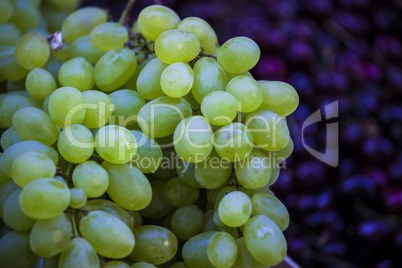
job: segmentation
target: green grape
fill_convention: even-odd
[[[208,121],[204,117],[200,116],[191,116],[181,121],[177,127],[174,133],[174,147],[177,153],[184,161],[192,163],[198,163],[204,161],[212,151],[214,142],[214,138],[213,131]]]
[[[214,267],[209,260],[207,253],[207,248],[209,241],[213,235],[218,232],[212,231],[208,231],[210,232],[205,232],[192,237],[185,243],[182,249],[182,256],[185,263],[188,267],[197,268],[210,268]]]
[[[127,129],[123,127],[115,125],[108,125],[101,128],[97,133],[95,137],[96,143],[96,152],[105,160],[115,164],[121,164],[126,163],[132,160],[137,150],[137,143],[135,138],[133,134]]]
[[[65,87],[74,87],[82,92],[88,90],[89,90],[93,87],[95,83],[93,71],[93,67],[86,59],[79,57],[66,61],[61,67],[59,71],[58,78],[60,84]]]
[[[11,175],[15,183],[20,187],[24,187],[31,182],[38,179],[45,178],[50,178],[54,176],[56,172],[56,167],[54,163],[50,158],[43,154],[34,151],[24,153],[15,158],[12,164]]]
[[[82,36],[89,35],[93,28],[100,24],[101,24],[107,21],[107,16],[108,16],[106,11],[96,7],[84,7],[70,14],[64,21],[62,27],[62,31],[63,37],[66,42],[71,44],[74,41]]]
[[[194,188],[182,183],[178,177],[174,177],[168,181],[164,189],[164,198],[168,204],[174,207],[183,207],[191,204],[195,202],[198,198],[200,190],[198,188]]]
[[[14,11],[10,20],[12,22],[15,24],[24,32],[28,30],[36,27],[39,26],[40,22],[41,16],[39,9],[30,1],[22,0],[17,0],[12,2],[14,2]]]
[[[226,85],[226,77],[225,72],[219,64],[214,59],[207,57],[203,57],[195,63],[193,70],[194,70],[194,81],[193,86],[191,90],[194,97],[197,102],[201,104],[204,97],[210,93],[214,91],[225,91]]]
[[[255,193],[251,199],[252,203],[252,215],[264,215],[271,219],[279,228],[283,232],[288,227],[289,223],[289,214],[286,208],[281,201],[274,196],[266,193]]]
[[[259,60],[261,52],[257,44],[252,40],[246,37],[235,37],[227,41],[218,49],[217,56],[218,63],[229,73],[242,73],[250,70],[256,65]]]
[[[170,64],[177,62],[182,62],[186,63],[196,58],[200,51],[200,43],[196,36],[190,33],[180,30],[168,30],[159,35],[155,42],[155,52],[157,56],[161,61],[165,63]]]
[[[101,268],[130,268],[130,266],[126,263],[122,261],[113,260],[115,261],[110,261],[102,265]]]
[[[18,136],[18,135],[14,129],[14,127],[11,127],[2,133],[0,141],[1,147],[3,150],[3,151],[5,150],[12,145],[21,141],[23,140]]]
[[[189,239],[200,232],[203,226],[204,216],[202,210],[197,206],[192,204],[180,208],[176,210],[173,214],[171,218],[170,225],[173,232],[178,238],[186,240]]]
[[[68,187],[59,181],[52,179],[44,178],[33,181],[24,187],[20,195],[20,205],[23,212],[29,217],[35,219],[49,219],[57,216],[61,214],[68,207],[70,200],[70,193]]]
[[[57,84],[51,73],[46,70],[39,68],[31,70],[28,75],[25,82],[25,86],[27,91],[35,100],[39,101],[43,101],[52,93],[57,89]]]
[[[20,207],[19,197],[22,189],[17,189],[8,196],[4,203],[3,209],[3,213],[2,217],[5,224],[16,231],[24,231],[28,230],[32,228],[35,222],[35,220],[28,217],[23,213]]]
[[[161,180],[155,180],[150,183],[150,184],[152,188],[152,199],[149,205],[140,211],[141,216],[152,219],[155,219],[160,218],[165,216],[172,210],[172,206],[168,204],[163,196],[164,189],[166,185],[166,182]]]
[[[215,139],[215,149],[217,153],[221,158],[225,158],[232,162],[236,162],[242,160],[248,156],[251,152],[253,148],[254,144],[254,140],[252,134],[246,126],[240,123],[235,122],[228,125],[222,127],[217,131]]]
[[[211,200],[214,205],[214,209],[217,210],[218,210],[219,206],[219,204],[222,199],[226,194],[237,190],[236,186],[223,186],[217,189],[216,189],[215,193],[211,194],[210,192],[210,198]],[[218,214],[219,216],[219,213]]]
[[[14,11],[14,7],[12,2],[8,0],[1,0],[0,3],[0,23],[3,23],[8,21],[12,16]]]
[[[84,97],[81,92],[77,89],[72,87],[61,87],[54,91],[51,95],[49,102],[49,111],[51,119],[61,128],[63,129],[73,124],[79,124],[83,121],[85,114],[85,101]]]
[[[235,97],[238,103],[238,110],[241,112],[247,113],[255,111],[261,105],[263,97],[263,92],[257,81],[251,77],[247,76],[237,76],[228,83],[226,91]]]
[[[14,46],[18,40],[22,35],[22,33],[20,29],[13,23],[9,22],[1,24],[0,25],[0,36],[2,37],[0,40],[0,46]],[[7,0],[4,0],[0,1],[0,5],[2,4],[1,3],[6,3],[9,1]],[[0,18],[4,18],[4,16],[0,14]],[[2,11],[4,10],[0,6],[0,11],[1,9]]]
[[[64,61],[66,61],[72,58],[70,50],[71,50],[71,46],[69,44],[65,43],[64,43],[61,49],[56,51],[54,50],[51,51],[51,56],[52,54],[53,58]],[[44,35],[46,37],[47,35],[48,34]]]
[[[81,235],[90,243],[97,253],[105,257],[118,259],[128,256],[132,251],[135,244],[134,236],[132,232],[121,220],[109,213],[102,211],[92,211],[80,221],[79,228]]]
[[[142,131],[147,135],[154,138],[158,138],[165,137],[169,135],[174,133],[176,126],[179,124],[181,120],[191,115],[192,111],[190,104],[182,98],[178,99],[165,96],[151,101],[144,105],[141,109],[138,115],[138,123]]]
[[[136,92],[132,90],[126,89],[122,89],[109,94],[109,97],[115,107],[113,111],[113,116],[109,119],[109,123],[123,126],[128,128],[132,128],[137,121],[137,117],[140,110],[146,103],[145,99],[141,95]]]
[[[56,124],[53,122],[48,114],[40,109],[32,107],[27,107],[21,109],[14,113],[12,121],[13,126],[19,137],[24,140],[35,140],[41,142],[45,144],[50,145],[54,144],[57,140],[58,136],[58,130]]]
[[[79,267],[94,268],[100,268],[99,258],[94,249],[85,239],[80,237],[75,238],[70,240],[65,248],[62,252],[59,259],[58,266],[60,268],[75,268]]]
[[[112,113],[112,102],[110,98],[105,93],[95,90],[89,90],[82,93],[84,97],[86,105],[86,109],[84,118],[81,124],[85,126],[89,129],[97,129],[103,127],[109,120]]]
[[[133,159],[129,162],[135,167],[139,169],[143,173],[151,173],[157,170],[161,164],[163,155],[160,147],[158,143],[153,139],[140,131],[136,130],[132,130],[131,132],[134,136],[137,141],[137,152]]]
[[[77,209],[81,208],[86,204],[87,200],[87,196],[83,190],[79,188],[71,188],[70,191],[71,197],[69,206]]]
[[[248,72],[245,72],[237,74],[230,73],[226,71],[225,72],[227,80],[227,84],[233,79],[238,76],[248,76],[252,78],[253,78],[253,77],[250,72],[246,71]]]
[[[193,83],[194,79],[194,75],[193,71],[189,65],[185,63],[180,62],[176,62],[168,66],[162,73],[160,80],[160,85],[163,92],[168,96],[174,98],[179,98],[187,94],[191,90]]]
[[[156,265],[161,264],[167,262],[172,259],[175,255],[177,251],[178,247],[178,242],[176,236],[169,230],[160,226],[150,225],[145,226],[140,226],[134,230],[134,234],[136,241],[136,246],[130,256],[134,260],[140,262],[147,262]]]
[[[265,109],[260,109],[252,113],[248,114],[245,124],[253,134],[255,144],[264,149],[268,151],[277,151],[285,147],[289,141],[289,130],[285,119],[281,117],[277,114],[269,110]]]
[[[238,247],[238,253],[236,261],[232,267],[235,268],[247,268],[251,267],[256,268],[269,268],[269,267],[258,262],[252,257],[248,250],[244,241],[244,237],[242,237],[235,240]]]
[[[89,211],[103,211],[109,213],[119,219],[132,231],[133,229],[133,225],[132,220],[128,212],[115,203],[111,201],[103,199],[93,199],[88,201],[84,207],[84,209],[85,209]]]
[[[46,258],[44,257],[40,257],[38,256],[32,265],[31,268],[51,268],[58,267],[59,255],[57,255],[55,256]]]
[[[97,163],[93,161],[86,161],[76,166],[72,174],[72,179],[75,187],[82,189],[88,198],[94,198],[102,196],[106,191],[109,185],[109,177],[105,169],[103,168]]]
[[[138,19],[138,26],[139,30],[143,36],[152,41],[155,41],[159,35],[168,30],[175,29],[179,25],[180,19],[178,15],[171,9],[167,7],[160,5],[152,5],[143,9],[140,13]]]
[[[207,210],[204,215],[204,220],[203,225],[201,230],[201,234],[202,233],[210,231],[217,231],[219,230],[217,225],[214,222],[214,210]]]
[[[265,152],[269,154],[268,156],[272,156],[273,158],[273,162],[275,165],[286,160],[292,153],[294,149],[294,145],[293,141],[291,137],[289,137],[289,142],[281,149],[275,152]]]
[[[91,131],[84,126],[79,124],[75,124],[67,127],[60,133],[57,145],[58,150],[61,156],[66,160],[71,163],[82,163],[86,161],[90,158],[93,153],[95,144]]]
[[[224,91],[213,91],[204,97],[201,103],[201,110],[203,115],[214,125],[219,126],[226,125],[232,122],[236,118],[238,110],[238,103],[235,97],[228,93]]]
[[[3,218],[3,212],[4,204],[8,197],[15,191],[21,188],[15,184],[12,180],[9,180],[5,182],[0,186],[0,218]]]
[[[1,162],[1,169],[7,176],[11,177],[12,164],[17,157],[22,154],[28,152],[34,152],[41,153],[52,159],[52,160],[56,166],[59,157],[57,152],[51,147],[44,144],[40,142],[34,141],[23,141],[12,145],[6,149],[2,155]]]
[[[51,95],[50,93],[45,99],[42,104],[42,110],[47,113],[49,114],[49,102]]]
[[[62,213],[60,215],[54,218],[43,220],[37,220],[34,225],[31,231],[30,236],[30,244],[31,248],[36,255],[43,257],[49,257],[54,256],[62,252],[69,242],[73,233],[73,228],[70,220],[66,214]]]
[[[216,51],[218,46],[218,42],[216,34],[212,27],[205,21],[203,19],[195,17],[188,17],[180,22],[177,28],[184,31],[191,33],[197,37],[200,42],[201,47],[203,47],[206,54],[214,55]]]
[[[176,168],[176,163],[178,158],[179,158],[175,152],[173,146],[163,145],[160,146],[163,148],[167,148],[162,150],[162,160],[161,164],[156,171],[151,174],[155,177],[159,179],[166,180],[170,179],[177,175]]]
[[[218,209],[220,218],[224,224],[230,227],[237,227],[241,226],[246,223],[249,219],[251,215],[252,211],[252,203],[250,199],[247,195],[242,192],[238,191],[233,191],[224,196],[220,201]]]
[[[118,48],[110,51],[103,55],[96,64],[94,70],[95,83],[101,91],[106,92],[110,92],[116,89],[125,84],[128,80],[134,73],[136,69],[137,65],[137,60],[134,52],[126,48]]]
[[[236,260],[238,251],[238,248],[234,238],[228,233],[224,232],[216,232],[210,239],[207,246],[207,255],[210,262],[216,267],[232,267]]]
[[[177,175],[181,181],[185,184],[194,188],[202,188],[200,184],[197,181],[195,175],[195,170],[196,164],[186,162],[180,158],[178,158],[176,164],[176,169]]]
[[[107,192],[111,199],[122,208],[130,210],[139,210],[144,208],[150,204],[152,197],[152,188],[147,178],[139,170],[128,163],[119,165],[110,163],[105,161],[101,166],[108,172],[109,178],[109,185]]]
[[[90,40],[90,39],[89,35],[85,35],[75,40],[71,45],[70,49],[70,53],[72,57],[81,57],[85,59],[93,65],[95,65],[98,61],[105,53],[105,51],[100,50],[94,47]]]
[[[0,122],[2,127],[4,128],[8,128],[12,126],[12,120],[15,113],[19,110],[26,107],[30,107],[41,108],[41,104],[38,102],[25,96],[21,95],[13,94],[14,95],[9,95],[4,97],[0,102]]]
[[[94,47],[100,50],[104,51],[108,51],[119,48],[123,48],[126,41],[128,41],[128,33],[125,27],[119,23],[109,22],[105,22],[100,24],[93,28],[90,34],[90,40]]]
[[[152,100],[163,96],[166,94],[162,91],[160,79],[163,72],[168,65],[168,64],[164,63],[157,58],[155,58],[147,63],[143,68],[139,74],[136,84],[136,88],[139,94],[148,100]]]
[[[125,84],[125,87],[132,90],[138,91],[137,88],[137,81],[140,74],[145,67],[151,60],[150,59],[146,59],[141,61],[140,61],[134,73]],[[161,63],[164,65],[167,65],[163,63]],[[157,86],[156,83],[155,86]],[[159,79],[158,80],[159,82]]]
[[[158,267],[154,265],[146,262],[136,262],[138,263],[134,263],[131,267],[132,268],[156,268]]]
[[[36,256],[32,251],[29,244],[29,232],[23,232],[11,231],[3,236],[0,240],[0,254],[1,266],[4,267],[23,268],[30,267],[35,260]]]
[[[299,97],[295,89],[290,85],[286,83],[278,81],[272,81],[260,80],[258,82],[263,92],[263,99],[262,103],[261,108],[268,109],[276,113],[281,117],[285,117],[289,115],[295,111],[299,104]]]
[[[261,150],[254,150],[242,161],[236,163],[235,168],[236,177],[241,185],[247,189],[256,189],[261,188],[269,184],[272,173],[272,169],[270,161],[266,156],[265,152]]]
[[[15,56],[17,61],[19,65],[28,70],[33,70],[33,69],[42,67],[47,61],[50,55],[50,47],[46,39],[39,35],[34,33],[30,33],[25,35],[18,40],[15,47]]]
[[[79,7],[80,3],[80,0],[72,0],[68,1],[60,0],[46,0],[46,3],[55,8],[61,10],[65,10],[70,12],[74,10]]]
[[[232,169],[232,165],[227,159],[223,159],[219,157],[215,151],[212,151],[208,158],[207,158],[202,162],[196,164],[194,173],[196,180],[203,188],[210,189],[214,189],[219,187],[225,184],[228,180],[230,176]]]
[[[246,224],[243,230],[244,236],[244,240],[248,250],[253,257],[260,263],[268,266],[272,266],[276,265],[280,263],[284,260],[286,254],[287,248],[286,241],[284,236],[281,231],[275,223],[265,215],[259,215],[250,219]]]
[[[20,80],[26,77],[29,72],[28,70],[23,68],[17,61],[15,54],[9,54],[3,58],[0,63],[0,74],[2,78],[15,81]]]

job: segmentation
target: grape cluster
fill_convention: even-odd
[[[287,244],[283,233],[289,225],[289,212],[269,188],[277,181],[282,163],[292,154],[294,148],[286,118],[298,108],[299,96],[290,84],[278,81],[257,80],[248,72],[260,61],[260,47],[252,39],[243,36],[231,38],[219,46],[217,37],[212,27],[201,18],[191,17],[181,20],[174,10],[162,5],[151,5],[143,8],[134,24],[126,18],[134,1],[129,1],[118,22],[108,21],[107,11],[97,7],[85,7],[75,10],[80,1],[60,1],[0,0],[8,17],[0,25],[0,77],[3,92],[0,96],[0,127],[4,129],[0,142],[3,152],[0,159],[0,267],[157,267],[268,267],[282,263],[287,253]]]

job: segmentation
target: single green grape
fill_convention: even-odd
[[[93,28],[90,34],[90,40],[94,47],[100,50],[104,51],[108,51],[119,48],[123,48],[126,41],[128,41],[128,33],[125,27],[119,23],[109,22],[105,22],[100,24]]]
[[[216,91],[225,91],[226,87],[226,76],[225,72],[219,64],[214,59],[207,57],[203,57],[195,63],[193,70],[194,70],[194,82],[191,91],[196,101],[201,104],[204,97],[206,97],[210,93]]]
[[[137,60],[134,52],[129,49],[125,48],[118,48],[109,51],[101,57],[95,66],[94,70],[94,74],[95,82],[101,91],[106,92],[110,92],[116,89],[125,84],[134,73],[136,69],[137,65]]]
[[[285,147],[289,141],[289,130],[285,119],[281,117],[277,114],[269,110],[265,109],[259,109],[252,113],[248,114],[246,120],[245,124],[253,134],[255,144],[264,149],[268,151],[277,151]]]
[[[14,7],[12,2],[8,0],[1,0],[0,3],[0,23],[3,23],[8,21],[12,16],[14,11]]]
[[[34,261],[37,256],[33,253],[30,247],[29,242],[29,231],[21,232],[15,231],[11,231],[3,236],[0,240],[0,253],[1,265],[4,267],[13,267],[18,268],[31,267],[31,265]]]
[[[176,62],[168,66],[162,73],[160,80],[160,85],[162,90],[167,96],[175,98],[179,98],[187,94],[191,90],[193,83],[194,79],[194,75],[193,71],[189,65],[185,63],[180,62]]]
[[[61,67],[59,71],[58,78],[60,84],[65,87],[73,87],[81,91],[81,92],[92,89],[95,83],[93,66],[85,59],[81,57],[76,57],[65,62]]]
[[[33,181],[24,187],[20,195],[20,205],[23,212],[29,217],[35,219],[50,219],[62,214],[64,210],[68,207],[70,200],[70,193],[68,187],[61,182],[53,179],[44,178]]]
[[[248,221],[244,227],[243,231],[244,235],[244,240],[247,248],[250,253],[254,258],[256,260],[262,264],[269,266],[273,266],[278,264],[282,262],[286,255],[287,250],[287,246],[285,238],[283,234],[274,221],[273,221],[264,215],[259,215],[252,218]]]
[[[269,267],[258,262],[252,257],[248,250],[244,241],[244,237],[242,237],[235,240],[238,247],[238,253],[236,261],[232,267],[235,268],[243,268],[247,267],[260,268],[269,268]]]
[[[148,180],[142,172],[128,163],[122,164],[113,164],[105,161],[101,166],[108,172],[109,178],[109,185],[107,192],[111,199],[122,208],[130,210],[139,210],[145,208],[150,204],[152,197],[152,189]]]
[[[155,180],[150,183],[150,184],[152,188],[152,199],[148,206],[141,210],[140,211],[141,216],[151,219],[155,219],[160,218],[167,215],[173,208],[172,206],[167,203],[163,195],[164,189],[166,185],[166,181],[159,180]]]
[[[114,261],[110,261],[102,265],[101,268],[130,268],[130,266],[126,263],[122,261],[112,260]]]
[[[66,42],[71,44],[75,40],[85,35],[89,35],[93,28],[94,28],[98,25],[103,23],[107,21],[107,12],[97,7],[85,7],[71,13],[64,21],[62,26],[62,30],[63,38]]]
[[[99,268],[100,266],[99,258],[94,249],[85,239],[80,237],[75,237],[77,238],[71,239],[65,248],[62,252],[59,258],[58,265],[59,268],[74,268],[78,267],[95,268]]]
[[[0,41],[0,46],[14,46],[18,40],[22,35],[21,31],[15,24],[10,22],[8,22],[0,24],[0,36],[2,37]],[[10,1],[4,0],[2,1],[2,3],[8,2]],[[0,18],[4,18],[4,16],[0,15]],[[0,6],[0,10],[2,10],[3,11],[1,7]]]
[[[207,246],[207,255],[210,262],[216,267],[232,267],[236,260],[238,252],[238,248],[234,238],[230,234],[226,232],[216,232],[210,239]]]
[[[235,37],[227,41],[218,49],[217,56],[217,61],[227,72],[232,73],[242,73],[250,70],[256,65],[259,60],[261,52],[258,46],[254,41],[249,38],[245,37]]]
[[[14,181],[18,186],[23,187],[27,185],[31,182],[38,179],[45,178],[50,178],[54,176],[56,172],[56,167],[54,163],[50,158],[43,154],[38,152],[30,151],[22,154],[15,158],[12,164],[11,175]]]
[[[86,161],[90,158],[93,153],[95,145],[94,137],[89,129],[82,125],[75,124],[67,127],[60,133],[57,145],[58,150],[61,156],[66,160],[71,163],[82,163]]]
[[[202,162],[196,164],[194,173],[196,180],[203,188],[210,189],[214,189],[219,187],[225,184],[228,180],[230,176],[232,169],[232,164],[227,159],[223,159],[219,157],[217,153],[213,150],[209,156]]]
[[[96,152],[105,160],[115,164],[123,164],[128,162],[133,159],[136,153],[137,149],[137,143],[135,138],[133,134],[127,129],[123,127],[115,125],[108,125],[101,128],[97,133],[95,137],[96,143]]]
[[[200,184],[197,181],[195,175],[195,170],[196,164],[192,163],[189,163],[180,158],[178,158],[176,164],[176,169],[177,175],[181,181],[182,182],[187,185],[196,188],[202,188]]]
[[[251,199],[253,208],[252,211],[253,215],[264,215],[266,216],[276,223],[276,224],[282,232],[288,227],[289,223],[289,214],[286,208],[281,201],[274,196],[270,194],[264,193],[255,193]]]
[[[71,221],[67,215],[62,212],[59,216],[49,219],[41,220],[37,220],[34,225],[31,231],[30,236],[30,244],[31,248],[36,255],[43,257],[49,257],[54,256],[62,252],[69,242],[73,233],[73,229]]]
[[[249,113],[254,111],[258,109],[262,103],[263,97],[263,92],[258,82],[251,77],[247,76],[237,76],[230,81],[227,86],[226,91],[235,97],[238,103],[238,109],[240,112]]]
[[[136,83],[136,88],[139,94],[148,100],[152,100],[163,96],[166,94],[162,91],[161,84],[161,76],[163,72],[168,65],[168,64],[164,63],[157,58],[155,58],[147,63],[143,68],[139,74]]]
[[[171,9],[165,6],[159,5],[152,5],[143,9],[140,13],[138,17],[138,26],[139,30],[143,36],[152,41],[155,41],[159,35],[166,31],[177,28],[178,23],[179,24],[180,20],[179,16]]]
[[[203,47],[205,53],[212,55],[214,55],[216,51],[218,46],[218,42],[216,34],[212,27],[204,20],[200,18],[196,17],[188,17],[180,22],[177,28],[184,31],[191,33],[197,37],[200,42],[201,47]]]
[[[32,99],[22,95],[12,94],[10,94],[6,96],[0,101],[0,124],[2,128],[8,128],[12,126],[12,120],[15,113],[19,110],[26,107],[30,107],[41,108],[41,104],[38,102]]]
[[[98,61],[106,52],[101,50],[94,47],[90,40],[90,36],[89,35],[85,35],[81,37],[72,42],[70,49],[70,53],[71,57],[81,57],[85,59],[93,65],[95,65]]]
[[[196,58],[200,51],[200,43],[197,37],[190,33],[180,30],[170,30],[166,31],[159,35],[155,42],[155,52],[157,56],[161,61],[165,63],[170,64],[177,62],[182,62],[186,63]]]
[[[109,118],[109,123],[112,124],[119,125],[131,129],[137,121],[137,117],[140,110],[146,103],[145,99],[138,93],[132,90],[126,89],[122,89],[113,92],[108,95],[110,99],[115,107],[113,111],[113,115]]]
[[[209,231],[194,236],[187,241],[184,245],[182,249],[182,256],[185,263],[188,267],[201,268],[210,267],[214,267],[209,260],[207,253],[207,248],[209,241],[213,235],[218,232],[213,231]]]
[[[117,259],[127,257],[132,251],[135,244],[135,239],[132,232],[121,220],[109,213],[102,211],[92,211],[79,222],[79,230],[84,239],[85,239],[90,243],[97,253],[108,258],[113,258]]]
[[[160,147],[158,143],[152,138],[148,136],[142,132],[137,130],[131,130],[131,132],[134,136],[137,141],[137,152],[133,159],[129,162],[135,167],[139,169],[143,173],[151,173],[157,170],[161,164],[163,155]]]
[[[138,115],[138,123],[142,131],[147,135],[154,138],[158,138],[165,137],[169,135],[174,133],[176,127],[180,122],[182,120],[192,114],[192,110],[190,105],[187,101],[182,98],[173,98],[166,96],[164,96],[151,101],[144,105],[141,109]]]
[[[83,190],[79,188],[71,188],[70,191],[71,197],[69,206],[77,209],[81,208],[86,204],[87,200],[87,196]]]
[[[200,191],[198,188],[194,188],[183,183],[182,183],[178,177],[174,177],[168,181],[164,189],[164,195],[166,202],[170,205],[174,207],[183,207],[190,204],[194,203],[197,199],[199,195]]]
[[[230,227],[237,227],[241,226],[246,223],[249,219],[251,215],[252,211],[252,203],[249,197],[245,193],[238,191],[233,191],[224,196],[220,201],[218,209],[220,218],[224,224]]]
[[[14,11],[10,20],[12,22],[15,24],[24,32],[28,31],[28,30],[39,26],[41,17],[41,15],[40,11],[37,6],[34,5],[32,1],[20,0],[15,0],[17,1],[12,1],[14,4]]]
[[[260,80],[258,82],[263,92],[263,99],[261,107],[272,111],[283,117],[285,117],[289,115],[295,111],[299,104],[299,97],[295,89],[290,85],[286,83],[278,81],[272,81]]]
[[[185,240],[189,239],[200,232],[203,226],[204,216],[203,211],[197,206],[192,204],[180,208],[176,210],[173,214],[171,218],[170,224],[172,232],[179,238]]]
[[[40,101],[44,101],[47,96],[54,92],[57,88],[57,84],[51,73],[46,70],[40,68],[36,68],[31,71],[28,75],[25,82],[25,86],[27,91],[35,100]]]
[[[258,150],[254,149],[243,161],[236,162],[235,169],[236,177],[241,185],[247,189],[256,189],[261,188],[269,184],[272,173],[271,161],[267,158],[266,153],[262,150]]]
[[[5,224],[16,231],[26,231],[32,228],[35,222],[35,220],[28,217],[23,213],[20,207],[19,197],[22,189],[17,189],[8,196],[4,203],[3,209],[3,213],[2,218]]]
[[[59,132],[56,125],[52,120],[48,114],[40,109],[32,107],[27,107],[21,109],[14,113],[12,121],[14,128],[18,135],[23,140],[35,140],[41,142],[45,144],[50,145],[54,144],[57,140]]]
[[[108,123],[111,116],[113,112],[112,107],[112,102],[109,96],[102,92],[95,90],[89,90],[82,93],[86,104],[85,116],[81,124],[90,129],[98,129],[104,127]]]
[[[1,136],[0,141],[1,147],[3,150],[3,151],[5,150],[12,145],[21,141],[23,140],[18,136],[18,135],[15,130],[14,127],[10,127],[6,131],[5,130]]]
[[[34,33],[30,33],[25,35],[18,40],[15,47],[15,56],[17,61],[19,65],[28,70],[33,70],[33,69],[42,67],[47,61],[50,55],[50,47],[46,39],[39,35]]]
[[[170,260],[174,257],[177,251],[178,247],[178,242],[176,236],[169,230],[163,227],[158,226],[154,225],[147,225],[138,227],[134,230],[134,234],[136,241],[136,245],[133,251],[129,256],[134,260],[140,262],[147,262],[156,265],[168,262]]]
[[[203,115],[214,125],[219,126],[226,125],[232,122],[236,118],[238,110],[238,103],[235,97],[228,93],[224,91],[213,91],[204,97],[201,103],[201,110]]]
[[[49,113],[51,118],[59,127],[63,129],[73,124],[79,124],[83,121],[85,114],[85,101],[84,97],[81,92],[77,89],[72,87],[61,87],[54,91],[51,95],[49,102]]]
[[[105,169],[97,163],[93,161],[86,161],[76,166],[72,174],[72,178],[74,186],[78,188],[82,189],[88,198],[94,198],[102,196],[106,191],[109,185],[109,176]]]

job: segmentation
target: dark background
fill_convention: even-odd
[[[196,16],[208,21],[216,31],[221,44],[233,36],[248,36],[257,42],[262,51],[261,60],[251,72],[256,79],[279,80],[292,84],[300,95],[300,105],[293,115],[289,116],[288,121],[295,144],[295,151],[272,189],[288,208],[291,216],[291,225],[285,233],[288,242],[289,254],[303,267],[372,267],[381,268],[402,267],[402,86],[402,47],[401,43],[402,23],[402,1],[336,0],[262,0],[244,1],[214,0],[197,1],[163,0],[158,2],[174,9],[181,18]],[[340,155],[339,166],[334,168],[322,163],[307,152],[301,143],[301,126],[308,116],[325,105],[339,100],[339,118],[332,120],[339,122]],[[305,128],[305,140],[309,146],[324,152],[326,137],[325,122]],[[96,5],[109,9],[116,22],[127,1],[84,0],[83,5]],[[141,9],[156,2],[149,0],[138,0],[130,15],[131,22],[135,19]]]

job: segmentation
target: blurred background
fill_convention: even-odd
[[[142,8],[155,3],[161,3],[174,9],[182,17],[197,16],[209,22],[216,31],[221,44],[230,38],[237,36],[247,36],[256,41],[262,50],[261,60],[251,72],[256,79],[277,80],[288,82],[294,86],[300,95],[300,106],[288,120],[295,146],[295,151],[272,189],[289,210],[291,217],[290,227],[285,233],[288,242],[289,254],[301,267],[368,267],[383,268],[402,267],[402,44],[402,2],[398,0],[243,0],[211,0],[195,1],[173,0],[137,0],[130,18],[135,19]],[[339,101],[339,117],[330,121],[339,123],[339,165],[335,168],[322,163],[307,152],[303,145],[301,137],[301,126],[308,116],[334,101]],[[310,125],[304,131],[306,145],[322,152],[326,150],[326,122]],[[118,20],[127,0],[84,0],[83,5],[97,5],[110,10],[114,20]]]

